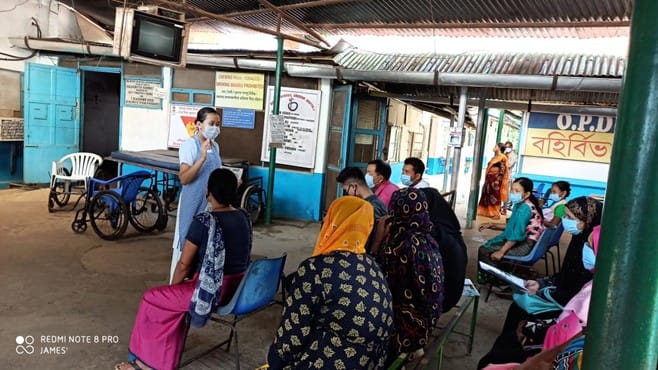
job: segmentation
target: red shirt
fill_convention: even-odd
[[[398,186],[387,180],[382,183],[375,189],[375,193],[380,200],[388,207],[393,193],[399,189]]]

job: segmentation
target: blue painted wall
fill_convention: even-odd
[[[324,174],[300,172],[280,169],[277,169],[275,175],[273,213],[274,217],[319,221],[321,214],[322,192],[323,188]],[[258,177],[263,177],[263,185],[267,184],[268,178],[268,167],[252,166],[249,169],[249,174],[251,178]]]
[[[567,178],[529,174],[524,174],[520,173],[515,175],[515,178],[522,177],[527,177],[533,180],[535,189],[537,189],[541,183],[545,184],[543,191],[550,189],[551,184],[557,181],[561,180],[569,182],[571,186],[571,194],[569,199],[573,199],[577,197],[593,195],[605,195],[607,183],[603,182],[583,180],[579,179]]]
[[[404,166],[404,162],[400,162],[398,163],[390,163],[391,169],[392,169],[392,173],[390,179],[391,182],[395,184],[401,184],[401,179],[402,171]]]
[[[0,142],[0,189],[7,188],[10,182],[23,183],[23,142],[16,142],[16,144],[12,144],[11,142]],[[10,172],[11,150],[12,145],[17,145],[17,152],[15,172],[12,175]]]
[[[316,173],[307,173],[280,169],[276,169],[274,195],[274,204],[273,213],[274,217],[305,220],[319,221],[321,216],[321,206],[324,175]],[[263,177],[263,186],[266,186],[268,178],[268,168],[259,166],[250,166],[249,171],[250,178]],[[124,165],[122,174],[126,174],[144,169],[136,166],[128,165]]]

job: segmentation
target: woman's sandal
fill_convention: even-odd
[[[134,370],[144,370],[134,361],[130,361],[126,362],[123,362],[116,365],[115,366],[115,370],[121,370],[124,364],[128,364],[131,365]]]

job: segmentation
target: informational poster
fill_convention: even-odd
[[[221,126],[224,127],[236,128],[249,129],[253,129],[255,124],[255,111],[248,109],[224,108],[222,111],[222,121]]]
[[[532,156],[594,162],[609,163],[613,144],[615,121],[615,117],[560,114],[531,113],[529,118],[527,136],[523,155]]]
[[[152,81],[133,79],[125,79],[125,105],[155,109],[161,109],[161,98],[159,94],[161,87],[161,83],[158,81]]]
[[[252,73],[220,72],[216,72],[215,91],[215,106],[222,108],[235,108],[255,110],[259,111],[263,110],[263,97],[265,85],[264,80],[264,74]]]
[[[283,144],[277,152],[276,163],[305,168],[314,168],[321,97],[321,92],[317,90],[298,89],[282,87],[280,99],[280,115],[283,120]],[[269,150],[272,139],[272,115],[268,114],[265,117],[265,126],[263,138],[261,157],[262,161],[269,161]],[[266,110],[271,113],[274,99],[274,89],[271,85],[268,89]]]
[[[200,108],[199,106],[185,105],[171,104],[168,143],[168,147],[173,148],[179,148],[183,142],[194,135],[195,131],[195,126],[196,114]]]

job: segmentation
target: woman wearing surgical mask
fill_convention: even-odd
[[[602,204],[593,198],[585,197],[579,197],[568,202],[565,211],[565,216],[562,220],[566,232],[571,234],[571,240],[568,247],[561,270],[556,274],[539,279],[526,281],[527,294],[534,294],[543,287],[552,286],[551,297],[563,307],[592,279],[592,272],[584,266],[583,255],[584,246],[595,227],[600,225],[602,210]],[[531,315],[515,303],[512,303],[508,311],[502,331],[489,353],[480,360],[478,370],[490,364],[502,364],[512,362],[522,362],[533,353],[527,353],[517,339],[517,331],[520,322],[541,319],[556,319],[563,311],[552,311],[536,315]],[[586,249],[585,256],[590,254]]]
[[[560,224],[565,212],[567,200],[566,199],[570,194],[571,190],[569,182],[564,181],[558,181],[552,184],[549,197],[549,206],[542,209],[544,217],[544,225],[547,227],[555,227]]]
[[[170,276],[171,281],[185,241],[190,224],[196,215],[206,210],[208,202],[206,188],[210,174],[216,169],[221,167],[222,163],[217,142],[215,141],[220,132],[220,118],[216,110],[206,106],[198,111],[195,123],[196,129],[194,135],[183,143],[179,150],[179,160],[180,164],[179,177],[182,187],[179,200],[174,239]]]
[[[534,184],[529,178],[521,177],[514,181],[509,198],[513,205],[512,214],[506,225],[488,223],[484,223],[479,227],[480,231],[487,229],[501,230],[503,232],[487,242],[479,248],[479,260],[489,264],[496,265],[506,255],[523,256],[528,254],[539,239],[544,229],[542,215],[536,199],[532,193]],[[478,279],[481,284],[494,282],[491,275],[483,271],[478,271]]]
[[[560,352],[565,350],[570,338],[577,337],[587,325],[589,307],[592,289],[592,283],[590,279],[575,296],[570,299],[561,312],[555,323],[551,325],[551,321],[540,320],[532,322],[529,326],[527,321],[521,324],[522,327],[532,327],[534,330],[519,330],[518,341],[514,341],[514,337],[501,335],[491,351],[480,362],[480,368],[487,363],[498,364],[506,363],[506,366],[488,366],[483,369],[513,370],[518,368],[519,364],[510,363],[528,356],[527,352],[509,351],[514,348],[519,349],[521,344],[528,343],[543,344],[542,352],[524,362],[522,368],[526,369],[549,368],[553,363]],[[596,226],[590,234],[587,241],[582,247],[582,261],[583,267],[593,273],[598,252],[600,231],[600,226]],[[582,345],[579,350],[576,356],[582,355]],[[535,285],[530,290],[536,292]],[[504,343],[506,337],[510,342]]]

